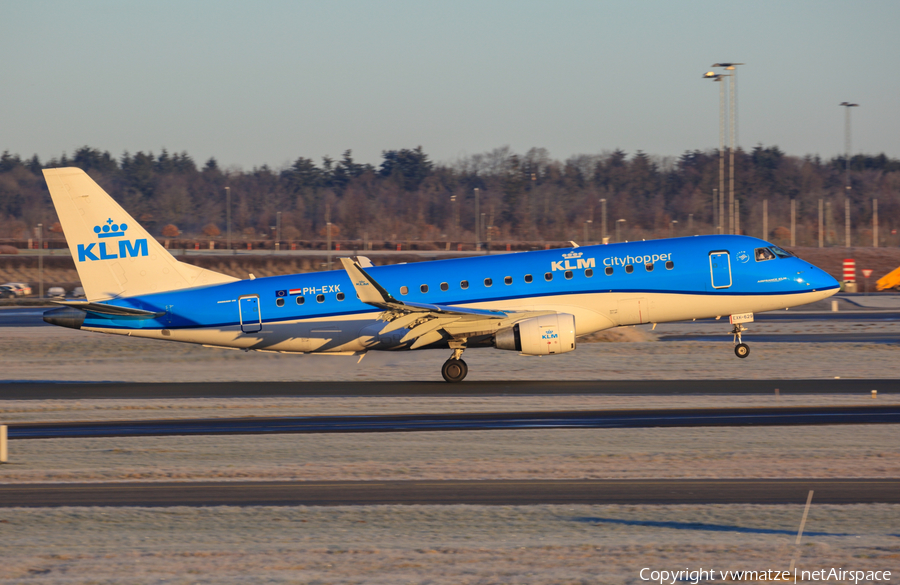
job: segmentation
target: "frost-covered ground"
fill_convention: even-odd
[[[465,352],[471,380],[701,379],[741,378],[745,379],[862,377],[873,378],[896,378],[897,350],[896,345],[864,343],[754,343],[753,334],[832,333],[897,333],[900,344],[900,323],[883,322],[865,323],[835,321],[769,322],[752,323],[744,340],[751,345],[751,357],[741,360],[734,357],[728,322],[661,324],[653,331],[647,326],[610,331],[606,339],[631,339],[630,343],[580,343],[576,351],[550,357],[522,357],[513,352],[490,349],[475,349]],[[169,382],[215,381],[440,380],[440,366],[450,356],[447,350],[407,352],[370,352],[360,364],[355,356],[288,355],[204,348],[194,345],[99,334],[54,327],[0,327],[1,380],[32,380]],[[722,341],[653,341],[660,335],[722,334]]]
[[[230,584],[235,583],[641,583],[640,569],[784,570],[789,566],[802,506],[705,506],[443,506],[133,508],[0,509],[0,583]],[[80,481],[404,479],[585,478],[900,477],[900,428],[895,425],[856,426],[669,429],[630,429],[327,435],[267,435],[10,441],[10,465],[0,466],[0,482]],[[900,333],[900,326],[888,323],[775,323],[751,324],[749,360],[734,358],[728,337],[721,343],[656,341],[658,335],[727,333],[728,323],[693,323],[624,329],[605,339],[629,343],[581,343],[577,352],[549,358],[521,358],[513,352],[474,349],[466,353],[472,380],[807,378],[857,377],[896,378],[896,346],[859,343],[753,343],[752,333]],[[436,380],[447,352],[373,353],[357,366],[355,358],[244,353],[44,327],[0,329],[0,380],[235,381],[298,380]],[[640,408],[874,403],[869,396],[773,396],[766,396],[646,396],[305,398],[40,401],[0,401],[0,421],[13,423],[26,421],[514,410]],[[799,567],[886,570],[900,571],[900,505],[818,506],[813,501]],[[879,394],[878,403],[898,402],[897,395]]]
[[[718,570],[787,570],[796,551],[794,541],[804,507],[798,505],[608,506],[416,506],[320,507],[102,508],[0,509],[0,583],[235,584],[239,583],[498,584],[514,583],[545,584],[647,583],[640,579],[641,568],[677,570],[713,569]],[[899,505],[818,506],[812,503],[797,565],[801,569],[893,570],[892,582],[900,568]]]
[[[857,425],[852,426],[731,428],[534,430],[351,434],[214,436],[22,440],[10,441],[10,465],[0,466],[0,483],[65,481],[318,480],[646,478],[721,478],[900,477],[900,425]]]

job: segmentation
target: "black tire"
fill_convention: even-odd
[[[442,375],[445,381],[452,383],[461,382],[466,376],[468,372],[468,368],[465,361],[451,358],[444,363],[442,367]]]
[[[734,351],[736,356],[743,359],[749,356],[750,350],[748,345],[743,343],[735,345]]]

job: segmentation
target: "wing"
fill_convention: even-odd
[[[404,302],[396,299],[367,273],[359,264],[348,258],[340,258],[361,301],[370,305],[384,310],[380,319],[388,322],[378,334],[384,334],[407,327],[410,331],[399,341],[403,343],[413,340],[410,350],[443,340],[449,340],[464,345],[468,337],[493,333],[497,330],[529,317],[553,313],[553,311],[511,311],[490,310],[448,305]]]

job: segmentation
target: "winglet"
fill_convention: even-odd
[[[397,300],[386,290],[373,279],[355,262],[349,258],[339,258],[349,276],[354,287],[362,302],[378,306],[382,306],[390,303],[394,304],[403,305],[403,303]]]

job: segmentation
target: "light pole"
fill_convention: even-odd
[[[592,224],[592,220],[586,220],[584,223],[584,244],[587,245],[590,241],[590,225]]]
[[[713,225],[714,233],[722,234],[722,220],[723,210],[721,209],[720,200],[719,189],[713,188]]]
[[[850,171],[851,134],[851,119],[850,108],[859,106],[859,104],[851,103],[845,101],[838,105],[845,107],[845,187],[848,198],[851,190]]]
[[[851,243],[850,222],[850,200],[852,188],[850,174],[851,133],[851,116],[850,112],[852,107],[858,107],[859,104],[847,102],[845,101],[838,105],[845,107],[845,245],[848,249]]]
[[[44,298],[44,284],[43,261],[43,223],[37,223],[39,270],[39,298]]]
[[[672,220],[670,223],[670,228],[671,236],[675,237],[674,236],[675,234],[675,230],[676,224],[679,222],[676,220]]]
[[[479,226],[486,226],[485,219],[485,213],[481,213],[480,216],[480,221]],[[487,246],[485,246],[486,252],[487,250]],[[479,245],[480,247],[480,243],[479,241]]]
[[[713,64],[712,68],[723,68],[732,73],[723,75],[731,78],[729,95],[730,99],[729,116],[730,114],[730,132],[729,175],[729,208],[734,209],[735,193],[734,160],[734,154],[736,146],[737,131],[736,110],[736,88],[737,66],[743,65],[743,63],[737,63],[723,62]],[[735,234],[734,218],[732,217],[730,223],[730,233]]]
[[[845,198],[845,247],[850,249],[851,245],[851,207],[850,200],[849,196]]]
[[[230,187],[226,185],[225,189],[226,193],[226,217],[227,249],[231,251],[232,243],[231,220],[231,200]]]
[[[719,178],[718,201],[718,231],[720,234],[724,233],[725,226],[724,221],[724,195],[725,191],[724,184],[725,179],[724,166],[725,134],[725,91],[724,78],[730,76],[726,74],[717,74],[711,71],[706,73],[703,77],[719,83],[720,95],[719,122]],[[729,220],[729,233],[731,230],[731,223]]]
[[[282,211],[277,211],[276,214],[276,247],[275,245],[276,250],[280,250],[282,218]]]
[[[601,218],[602,224],[601,231],[602,243],[607,243],[608,236],[607,233],[607,200],[604,198],[600,199],[601,207]]]
[[[818,247],[823,249],[824,245],[824,217],[823,200],[819,198],[818,203]]]
[[[878,247],[878,199],[876,198],[872,200],[873,208],[873,214],[872,218],[873,226],[873,247],[876,248]]]
[[[480,201],[479,203],[480,196],[480,192],[479,188],[474,188],[475,200],[475,237],[476,251],[480,249],[480,235],[481,215],[479,210]]]
[[[332,245],[331,236],[332,226],[330,218],[330,204],[326,204],[326,213],[325,217],[326,221],[326,230],[327,262],[328,270],[332,270]]]
[[[790,203],[790,246],[795,248],[796,244],[796,200],[791,198]]]
[[[616,230],[616,243],[621,242],[620,231],[620,224],[624,223],[628,220],[624,219],[618,219],[615,224]]]
[[[455,194],[452,194],[450,200],[451,207],[451,211],[454,215],[453,234],[454,237],[457,237],[458,225],[458,217],[459,217],[457,212],[458,208],[456,196]]]

